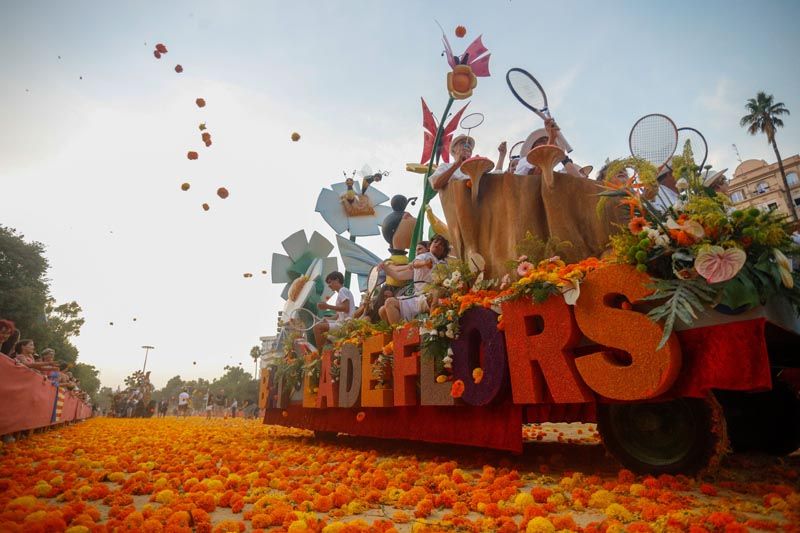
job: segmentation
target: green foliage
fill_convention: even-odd
[[[69,302],[58,306],[49,293],[49,283],[46,277],[48,263],[44,255],[44,246],[37,242],[26,242],[23,235],[18,234],[14,229],[0,226],[0,318],[12,320],[25,338],[33,338],[39,350],[49,347],[56,350],[56,358],[69,363],[75,363],[78,356],[78,349],[70,342],[71,338],[79,335],[84,319],[80,317],[81,307],[75,302]]]
[[[94,405],[106,412],[109,411],[112,405],[113,389],[106,386],[102,386],[96,396],[96,399],[93,400]]]
[[[748,132],[752,135],[759,133],[763,133],[767,136],[768,142],[773,143],[775,131],[777,127],[783,127],[783,122],[780,116],[791,114],[782,102],[775,103],[773,95],[768,95],[762,91],[758,91],[756,98],[749,99],[745,105],[748,114],[744,116],[740,119],[740,126],[747,127]]]
[[[672,332],[677,318],[685,324],[691,324],[697,318],[696,311],[703,312],[706,306],[712,304],[717,295],[717,290],[708,285],[703,279],[680,280],[676,279],[660,279],[653,284],[654,292],[650,295],[644,298],[644,300],[656,301],[667,300],[662,304],[651,310],[647,316],[656,322],[666,318],[664,325],[664,332],[657,349],[664,347]]]
[[[98,393],[101,383],[99,377],[99,370],[92,365],[83,363],[76,363],[71,371],[73,377],[80,381],[80,388],[90,396],[93,404],[96,404],[98,399]]]

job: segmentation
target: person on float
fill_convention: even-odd
[[[461,134],[455,137],[451,144],[450,149],[453,159],[451,163],[441,163],[429,178],[430,183],[434,190],[440,190],[445,188],[451,179],[460,180],[467,180],[470,178],[460,170],[462,163],[470,158],[475,145],[474,139],[470,136]]]
[[[318,309],[323,310],[331,310],[337,312],[335,320],[326,319],[315,325],[313,329],[315,344],[318,350],[321,350],[328,332],[336,329],[353,316],[356,308],[353,294],[348,288],[344,286],[344,277],[341,272],[335,271],[327,275],[325,281],[329,288],[338,294],[335,304],[332,305],[325,302],[321,302],[317,304]]]
[[[541,171],[526,160],[527,155],[532,149],[545,144],[554,144],[562,148],[558,135],[560,129],[556,122],[552,119],[545,120],[545,128],[536,130],[529,135],[522,147],[521,152],[524,157],[520,157],[513,173],[520,175],[540,175]],[[584,173],[583,169],[575,164],[568,155],[561,162],[563,166],[563,172],[574,177],[588,178],[588,174]]]
[[[450,245],[446,238],[440,235],[435,235],[430,242],[430,251],[419,254],[411,264],[399,266],[383,263],[378,266],[394,277],[413,280],[414,286],[414,293],[411,297],[402,298],[392,297],[387,299],[384,305],[379,312],[382,319],[393,325],[410,320],[429,309],[427,298],[423,291],[424,287],[432,281],[432,270],[436,265],[444,262],[449,254]]]
[[[178,397],[178,414],[184,417],[188,416],[189,408],[189,400],[190,396],[185,388],[184,388]]]

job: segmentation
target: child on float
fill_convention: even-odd
[[[317,306],[320,310],[334,310],[337,314],[335,319],[326,319],[314,326],[313,330],[316,348],[320,351],[324,344],[326,334],[330,331],[334,330],[341,326],[344,322],[352,317],[356,309],[354,297],[352,293],[348,288],[344,286],[344,277],[341,272],[335,271],[327,275],[325,281],[329,288],[337,294],[336,302],[332,305],[325,302],[318,303]]]
[[[413,280],[414,288],[414,295],[407,297],[389,297],[379,312],[380,316],[390,324],[395,325],[403,321],[411,320],[421,313],[428,311],[429,305],[423,290],[426,285],[432,282],[432,271],[435,266],[445,261],[450,251],[450,245],[446,238],[437,234],[430,242],[430,247],[429,251],[419,254],[411,264],[398,266],[383,263],[378,267],[386,270],[387,274],[400,279]]]

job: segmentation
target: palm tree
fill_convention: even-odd
[[[748,114],[741,118],[740,125],[747,128],[748,132],[752,135],[759,133],[764,133],[771,144],[775,153],[782,178],[790,213],[794,222],[798,221],[794,203],[788,183],[780,154],[775,139],[776,128],[783,127],[783,121],[779,117],[783,115],[790,115],[789,111],[782,102],[773,103],[773,95],[768,95],[762,91],[758,91],[756,98],[749,98],[745,106]]]
[[[258,362],[261,355],[261,349],[257,346],[253,346],[250,351],[250,357],[254,360],[255,366],[255,379],[257,380],[259,379],[258,370]]]

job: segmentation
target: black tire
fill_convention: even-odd
[[[712,411],[706,400],[690,398],[681,398],[671,401],[647,403],[598,404],[598,428],[606,448],[625,467],[637,473],[666,474],[693,474],[706,467],[714,452],[718,437],[712,430]]]
[[[761,452],[776,455],[786,455],[800,449],[800,401],[795,393],[783,382],[773,379],[773,390],[757,393],[721,392],[717,394],[723,407],[728,427],[728,433],[734,452]]]

